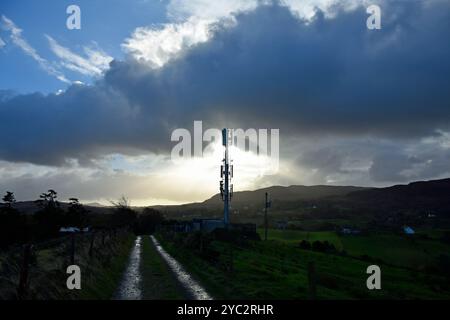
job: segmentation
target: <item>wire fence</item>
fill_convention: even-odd
[[[58,238],[36,243],[29,243],[11,248],[6,251],[0,253],[0,300],[57,299],[67,299],[76,298],[76,293],[67,289],[66,282],[68,276],[66,272],[68,265],[77,265],[82,269],[84,281],[90,281],[95,275],[95,271],[109,265],[119,244],[125,237],[131,235],[127,227],[119,229],[109,229],[99,230],[83,233],[71,233]]]

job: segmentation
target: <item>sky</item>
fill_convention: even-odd
[[[174,204],[205,200],[218,191],[220,162],[223,151],[218,140],[210,144],[202,157],[185,157],[183,161],[174,161],[170,154],[177,143],[170,138],[175,129],[184,128],[193,134],[193,121],[203,121],[203,132],[210,128],[279,129],[279,166],[277,171],[269,170],[274,159],[236,148],[230,153],[235,165],[234,190],[248,190],[274,185],[315,184],[382,186],[449,177],[450,173],[450,17],[450,2],[445,0],[410,1],[392,0],[217,0],[213,2],[205,0],[111,0],[57,1],[8,0],[0,2],[0,192],[14,191],[18,200],[33,200],[49,188],[55,189],[63,201],[71,197],[106,204],[124,195],[135,205]],[[369,14],[365,11],[372,3],[381,7],[381,29],[369,30],[366,25]],[[81,11],[81,29],[69,30],[66,25],[68,5],[77,5]]]

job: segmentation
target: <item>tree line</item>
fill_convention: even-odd
[[[16,205],[16,199],[14,193],[8,190],[2,198],[2,203],[0,203],[0,249],[19,244],[42,241],[54,238],[61,236],[60,229],[63,227],[73,227],[85,231],[95,229],[114,229],[126,227],[138,234],[150,234],[155,230],[156,226],[164,221],[163,215],[158,211],[151,208],[145,208],[139,213],[131,207],[128,200],[124,197],[113,203],[110,213],[98,213],[92,212],[82,204],[81,204],[77,198],[70,198],[68,204],[62,205],[58,200],[58,195],[55,190],[51,189],[39,195],[39,199],[34,202],[38,209],[35,213],[23,212]]]

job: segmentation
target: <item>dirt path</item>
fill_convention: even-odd
[[[153,236],[138,236],[135,241],[135,245],[130,255],[128,264],[114,299],[121,300],[160,300],[179,299],[208,300],[212,298],[185,270],[176,260],[167,253]]]

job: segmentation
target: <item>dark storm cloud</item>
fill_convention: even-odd
[[[401,173],[403,171],[412,168],[413,163],[416,161],[414,157],[410,157],[404,154],[396,152],[391,152],[387,153],[381,153],[375,156],[373,160],[374,162],[369,171],[370,175],[374,181],[392,181],[405,182],[409,179]]]
[[[217,24],[212,39],[191,49],[161,69],[154,70],[134,60],[114,61],[102,80],[91,86],[73,86],[61,95],[24,95],[0,100],[0,159],[61,165],[68,157],[86,161],[108,152],[136,153],[140,151],[164,152],[170,150],[170,132],[177,127],[192,127],[192,120],[205,120],[205,127],[237,126],[244,128],[281,128],[281,135],[313,135],[328,134],[357,136],[368,135],[393,138],[418,137],[432,134],[437,129],[447,129],[450,123],[450,44],[448,40],[450,31],[450,12],[448,2],[434,2],[426,6],[420,1],[400,1],[383,8],[383,30],[371,32],[365,28],[366,15],[364,8],[351,12],[341,12],[335,19],[326,19],[319,13],[313,22],[306,24],[293,16],[288,9],[277,5],[261,7],[255,11],[237,16],[237,25],[231,28]]]
[[[415,146],[415,150],[411,151],[406,150],[400,146],[393,145],[386,150],[377,150],[372,160],[372,164],[369,170],[370,178],[375,182],[393,183],[414,181],[419,180],[424,180],[434,178],[446,178],[450,173],[450,148],[442,148],[433,144],[426,144],[422,143]]]
[[[299,176],[308,176],[308,180],[315,184],[323,184],[331,181],[335,184],[353,184],[371,186],[377,186],[421,180],[444,178],[450,176],[450,139],[448,134],[437,133],[436,137],[425,139],[376,139],[344,138],[322,139],[313,143],[302,145],[297,148],[299,155],[296,160],[295,167],[303,169]]]
[[[121,151],[128,154],[137,154],[139,150],[151,150],[158,151],[162,144],[166,145],[166,129],[152,117],[143,119],[139,106],[134,104],[121,92],[100,83],[94,87],[75,85],[70,87],[64,94],[44,96],[38,93],[30,95],[17,96],[2,103],[0,109],[2,125],[0,131],[4,138],[0,143],[0,155],[4,160],[30,162],[34,163],[56,165],[63,164],[67,158],[74,158],[85,164],[102,153],[117,152]],[[158,134],[164,132],[164,137]]]

